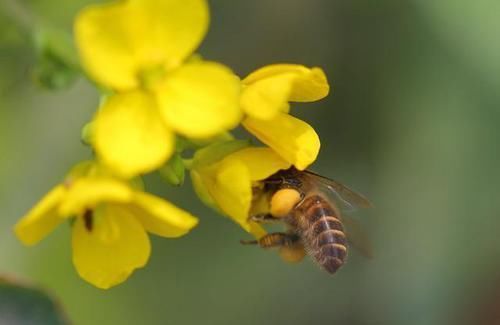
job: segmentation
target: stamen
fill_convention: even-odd
[[[83,217],[85,226],[88,232],[91,232],[93,228],[93,211],[91,210],[86,210],[84,213]]]

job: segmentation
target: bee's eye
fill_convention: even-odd
[[[285,188],[280,190],[279,190],[272,196],[270,204],[270,213],[275,217],[284,217],[290,213],[290,212],[295,206],[298,203],[302,200],[302,195],[297,190],[290,188]]]

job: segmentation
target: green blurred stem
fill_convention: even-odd
[[[193,159],[182,159],[184,166],[187,170],[190,170],[192,167],[193,163]]]

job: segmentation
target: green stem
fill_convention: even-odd
[[[182,159],[185,169],[190,170],[191,170],[193,163],[193,159]]]

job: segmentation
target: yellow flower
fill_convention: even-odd
[[[242,93],[240,103],[243,110],[247,116],[243,122],[243,126],[260,140],[273,149],[281,156],[300,170],[307,168],[316,158],[320,147],[319,137],[310,125],[288,114],[289,110],[289,101],[300,102],[316,101],[328,95],[329,87],[325,74],[320,68],[308,68],[300,65],[286,64],[276,64],[264,67],[253,72],[242,81],[244,87]]]
[[[174,149],[174,134],[178,133],[191,138],[207,138],[232,128],[239,123],[242,113],[238,103],[240,91],[240,82],[230,69],[221,64],[191,57],[202,40],[208,28],[209,16],[206,0],[128,0],[99,5],[92,5],[80,12],[75,23],[75,35],[82,62],[89,75],[100,84],[116,92],[105,102],[96,116],[92,139],[99,158],[123,177],[131,177],[140,173],[151,171],[160,166],[169,158]]]
[[[82,278],[99,288],[106,289],[125,281],[136,268],[144,267],[150,255],[150,243],[147,232],[166,237],[178,237],[184,235],[198,223],[196,218],[166,201],[142,191],[131,183],[111,177],[92,162],[85,162],[76,166],[63,183],[57,185],[30,210],[15,226],[15,234],[26,245],[35,245],[61,223],[74,217],[72,228],[72,239],[73,261],[77,271]]]
[[[208,165],[200,164],[191,170],[191,178],[196,192],[205,203],[213,205],[236,222],[244,229],[258,238],[266,233],[261,226],[248,220],[251,209],[261,202],[256,202],[260,197],[254,196],[253,189],[262,180],[282,169],[288,169],[291,165],[269,148],[263,147],[249,147],[231,153],[220,160]],[[201,150],[211,150],[209,147]]]

